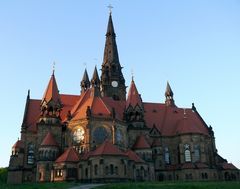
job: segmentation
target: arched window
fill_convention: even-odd
[[[170,156],[168,147],[165,147],[164,152],[164,159],[166,164],[170,164]]]
[[[27,159],[27,163],[30,164],[34,164],[34,144],[30,143],[29,145],[28,143],[28,150],[27,153],[28,151]]]
[[[185,162],[191,162],[191,156],[190,145],[186,144],[184,146],[184,150]]]
[[[88,177],[88,168],[86,168],[85,171],[85,176]]]
[[[103,127],[98,127],[94,130],[93,135],[94,141],[98,144],[100,144],[104,142],[106,140],[108,136],[107,130]]]
[[[108,175],[109,173],[109,167],[107,165],[105,168],[105,174]]]
[[[118,168],[119,167],[115,166],[115,174],[118,175]]]
[[[112,164],[110,166],[110,173],[112,176],[114,172],[114,168]]]
[[[194,162],[196,162],[200,161],[200,146],[199,145],[195,145],[194,148]]]
[[[98,167],[97,163],[94,167],[94,171],[95,175],[98,175]]]

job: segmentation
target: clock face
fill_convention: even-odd
[[[107,130],[103,127],[98,127],[94,130],[93,134],[94,140],[97,144],[100,144],[106,140],[108,136]]]
[[[113,87],[118,87],[118,82],[116,81],[112,81],[112,83],[111,83]]]
[[[85,132],[83,128],[79,128],[73,132],[73,140],[77,143],[81,143],[79,142],[83,141]]]

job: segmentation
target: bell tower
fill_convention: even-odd
[[[102,66],[101,85],[101,95],[104,97],[111,97],[115,100],[126,100],[126,90],[125,81],[124,77],[122,73],[122,68],[120,64],[119,59],[116,41],[116,35],[115,35],[111,12],[110,12],[107,29],[105,46]]]

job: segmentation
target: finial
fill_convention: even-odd
[[[192,110],[195,111],[196,111],[196,108],[194,103],[192,103]]]
[[[83,65],[86,70],[87,68],[87,63],[85,62],[83,62]]]
[[[53,63],[53,74],[54,76],[55,68],[55,60]]]
[[[134,79],[134,70],[132,68],[131,70],[132,82]]]
[[[107,6],[109,10],[110,15],[112,13],[112,9],[115,8],[110,4]]]
[[[30,96],[30,89],[28,89],[27,99],[28,98],[29,100]]]

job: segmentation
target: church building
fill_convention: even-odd
[[[180,181],[191,180],[196,181],[219,180],[239,180],[239,169],[218,154],[215,143],[213,128],[207,125],[204,120],[199,114],[193,103],[191,108],[182,108],[177,106],[174,100],[174,94],[168,82],[166,85],[165,102],[148,103],[143,101],[134,80],[127,82],[129,89],[127,89],[118,54],[115,32],[112,19],[112,14],[110,13],[108,22],[103,59],[100,76],[96,67],[90,79],[85,69],[80,86],[80,93],[75,95],[65,94],[60,95],[54,71],[51,76],[42,99],[31,99],[29,91],[27,96],[23,121],[21,127],[21,138],[13,145],[8,170],[8,183],[39,182],[75,181],[84,182],[113,182],[136,181]]]

